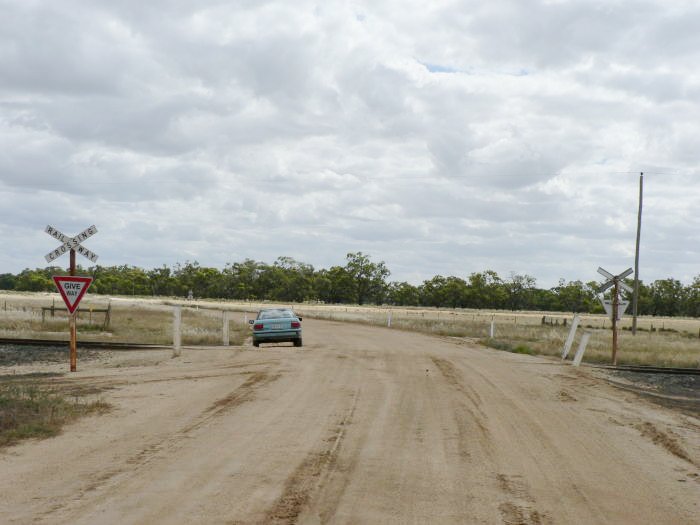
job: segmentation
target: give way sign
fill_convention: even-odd
[[[67,307],[70,314],[74,313],[90,285],[93,279],[89,277],[67,276],[53,276],[53,279]]]

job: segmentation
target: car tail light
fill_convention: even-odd
[[[296,321],[292,321],[291,324],[291,328],[300,328],[301,325],[300,322]]]
[[[262,330],[263,328],[263,324],[261,323],[257,323],[253,325],[254,330]]]

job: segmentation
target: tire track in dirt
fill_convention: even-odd
[[[457,412],[457,421],[459,436],[460,455],[464,458],[470,457],[471,451],[474,447],[474,428],[479,429],[478,443],[482,448],[482,452],[493,458],[494,454],[492,438],[487,426],[488,417],[482,406],[481,395],[473,388],[465,385],[462,375],[452,362],[431,355],[432,361],[451,386],[468,398],[474,408],[469,407],[462,403],[463,412]],[[521,475],[508,475],[500,473],[496,475],[496,483],[501,492],[505,495],[506,500],[498,506],[504,525],[548,525],[553,522],[547,515],[538,511],[535,507],[536,503]],[[496,386],[490,379],[484,378],[489,386]],[[470,416],[472,421],[476,426],[470,425],[465,416]],[[477,372],[480,378],[482,373]]]
[[[497,479],[499,487],[504,493],[508,495],[509,500],[499,505],[499,509],[504,525],[549,525],[554,522],[545,514],[543,514],[533,508],[535,503],[534,499],[530,494],[528,488],[521,475],[512,475],[498,474]]]
[[[341,445],[356,408],[360,390],[356,389],[352,405],[345,415],[330,431],[325,441],[329,445],[322,450],[310,453],[295,470],[286,482],[283,492],[267,513],[266,518],[260,523],[268,523],[289,525],[296,524],[300,515],[325,483],[336,467]],[[327,514],[331,511],[327,508],[323,514]]]
[[[431,355],[432,361],[450,386],[466,397],[469,403],[461,401],[455,406],[455,418],[458,434],[459,456],[466,460],[474,453],[491,455],[492,451],[491,435],[488,429],[488,417],[481,407],[482,403],[480,395],[472,388],[465,385],[461,374],[452,362]],[[481,448],[475,451],[475,447]]]
[[[641,434],[643,436],[651,440],[654,444],[662,447],[675,456],[697,467],[698,466],[674,437],[658,429],[656,426],[649,422],[643,422],[634,426]]]
[[[249,378],[241,385],[226,396],[216,401],[201,414],[198,420],[180,430],[180,434],[185,435],[199,428],[211,420],[236,407],[244,403],[251,401],[255,398],[255,392],[260,388],[275,381],[281,377],[280,373],[271,375],[265,372],[253,372]]]
[[[265,372],[253,372],[249,378],[226,396],[217,400],[202,412],[196,420],[169,437],[159,443],[150,445],[128,460],[128,464],[137,466],[145,463],[152,457],[163,450],[173,448],[183,441],[191,433],[218,417],[244,403],[255,400],[255,392],[260,388],[275,381],[281,377],[280,373],[271,375]]]
[[[271,375],[264,372],[253,372],[249,378],[226,396],[217,400],[201,413],[197,420],[178,431],[155,443],[150,444],[144,447],[137,453],[126,459],[123,466],[112,468],[92,476],[88,484],[75,495],[72,502],[79,502],[84,496],[97,490],[110,481],[121,476],[133,476],[154,458],[165,451],[173,452],[184,443],[191,433],[216,418],[244,403],[252,401],[255,397],[255,392],[260,388],[282,377],[279,373]],[[70,503],[59,503],[51,508],[40,517],[45,518],[58,510],[66,507]]]

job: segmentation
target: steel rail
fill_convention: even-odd
[[[587,366],[617,371],[623,371],[639,373],[667,374],[688,375],[700,375],[700,368],[686,368],[664,367],[637,365],[619,365],[615,366],[611,365],[587,364],[585,365]]]
[[[80,346],[84,348],[109,349],[120,349],[124,350],[133,349],[169,349],[173,347],[170,345],[147,344],[122,342],[96,341],[81,341]],[[11,338],[0,338],[0,345],[14,345],[37,346],[64,346],[69,344],[69,341],[65,340],[41,339]]]

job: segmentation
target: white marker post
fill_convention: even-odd
[[[490,329],[489,336],[490,338],[494,338],[495,325],[495,321],[493,319],[490,324]]]
[[[173,321],[173,357],[177,357],[181,355],[181,306],[175,306],[173,312],[174,316]]]
[[[585,331],[583,334],[578,348],[573,361],[573,365],[577,367],[579,366],[582,360],[583,356],[591,335],[591,332]]]
[[[392,320],[392,315],[391,310],[388,314],[388,315],[387,325],[390,329]]]
[[[571,349],[575,336],[576,331],[580,321],[580,316],[574,315],[570,331],[564,346],[562,353],[562,360],[566,359]]]
[[[227,311],[223,311],[222,314],[223,325],[222,329],[223,333],[223,346],[229,346],[229,316]]]

